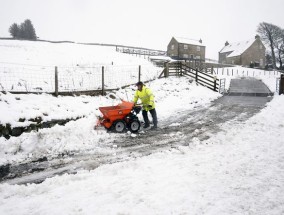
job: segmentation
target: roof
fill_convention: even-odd
[[[241,55],[245,51],[252,45],[255,40],[255,38],[252,39],[240,42],[233,43],[223,47],[219,53],[223,53],[232,52],[226,57],[232,57]]]
[[[200,46],[205,46],[204,44],[200,43],[200,40],[188,39],[189,38],[178,37],[174,37],[172,38],[176,39],[178,43],[188,44]]]

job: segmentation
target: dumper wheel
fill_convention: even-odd
[[[126,123],[122,120],[116,120],[113,124],[113,131],[120,133],[124,131],[126,128]]]
[[[140,127],[141,124],[140,124],[139,120],[135,120],[137,119],[134,120],[129,123],[129,130],[134,133],[139,131]]]

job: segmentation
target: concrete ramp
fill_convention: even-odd
[[[258,96],[262,97],[273,96],[273,94],[263,82],[254,78],[248,78],[246,79],[232,79],[230,84],[230,88],[227,94],[225,95],[234,96]]]
[[[224,105],[237,105],[246,107],[247,106],[253,106],[258,108],[262,108],[267,102],[271,101],[273,94],[265,84],[261,81],[254,78],[248,78],[244,79],[232,79],[230,85],[229,91],[222,98],[218,99],[218,102]]]

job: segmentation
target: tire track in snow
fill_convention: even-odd
[[[135,137],[124,135],[119,138],[114,142],[106,146],[110,148],[108,153],[86,153],[70,155],[49,160],[45,159],[40,161],[21,164],[9,167],[9,174],[1,178],[2,182],[6,182],[12,184],[39,183],[43,181],[47,178],[66,173],[73,174],[82,169],[93,170],[101,165],[124,161],[143,156],[147,156],[158,151],[176,149],[182,145],[186,146],[191,144],[195,140],[203,141],[209,138],[216,133],[222,130],[222,124],[230,122],[243,122],[261,110],[267,102],[271,100],[271,97],[260,97],[223,96],[215,101],[208,107],[204,108],[200,107],[192,111],[184,111],[177,113],[173,116],[160,124],[161,129],[153,131],[148,131],[139,134]]]

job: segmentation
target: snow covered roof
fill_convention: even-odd
[[[202,39],[198,40],[191,39],[180,37],[174,37],[177,41],[179,43],[188,44],[200,46],[206,46],[200,42],[201,40]]]
[[[252,45],[255,40],[255,38],[244,41],[233,43],[223,47],[220,52],[221,53],[233,52],[226,57],[231,57],[238,56],[240,55]]]

